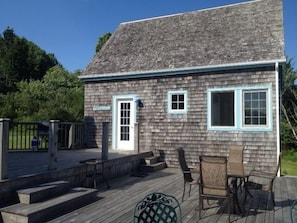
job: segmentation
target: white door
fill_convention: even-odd
[[[133,99],[129,100],[126,100],[122,99],[117,101],[117,149],[130,150],[134,150],[134,103]]]

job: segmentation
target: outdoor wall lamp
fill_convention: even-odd
[[[142,103],[141,99],[136,99],[135,102],[138,108],[140,108],[144,107],[143,102]]]

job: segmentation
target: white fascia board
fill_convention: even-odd
[[[277,63],[281,64],[286,62],[286,58],[282,59],[274,60],[258,61],[238,63],[223,64],[215,65],[202,66],[182,68],[157,70],[146,71],[124,72],[120,73],[98,74],[82,75],[78,77],[85,82],[103,81],[114,80],[121,80],[128,79],[145,78],[158,77],[175,75],[206,72],[220,71],[229,70],[233,70],[247,68],[263,67],[268,66],[273,66]]]

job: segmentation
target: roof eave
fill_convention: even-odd
[[[194,67],[180,68],[172,69],[154,70],[148,71],[130,72],[101,74],[97,74],[83,75],[79,76],[80,79],[85,82],[111,81],[116,80],[136,79],[143,78],[147,78],[178,75],[196,73],[208,72],[221,71],[232,70],[252,68],[261,67],[273,66],[277,63],[282,64],[286,62],[286,58],[282,58],[282,59],[258,61],[239,63],[222,64],[216,65],[200,66]]]

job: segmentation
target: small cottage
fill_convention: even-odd
[[[218,155],[228,155],[228,146],[233,145],[245,145],[244,161],[257,163],[262,169],[268,169],[274,165],[280,152],[280,90],[281,66],[285,62],[282,5],[282,0],[255,0],[225,6],[129,22],[121,23],[111,37],[86,68],[80,78],[85,84],[85,118],[87,133],[87,142],[89,147],[101,147],[102,123],[109,122],[109,149],[139,152],[148,150],[161,151],[168,166],[178,166],[176,148],[184,147],[188,162],[195,164],[201,154]]]

